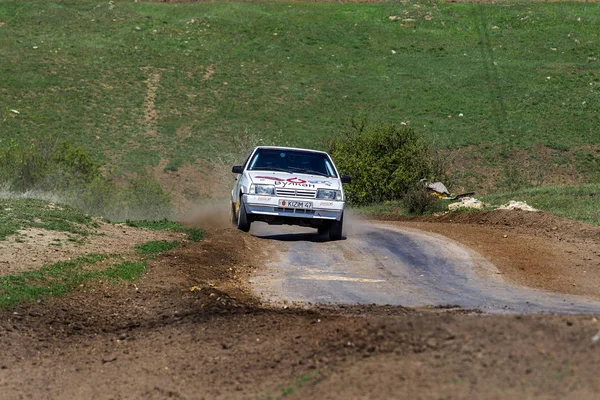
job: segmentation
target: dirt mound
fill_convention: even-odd
[[[600,241],[600,227],[551,215],[543,212],[533,212],[518,210],[496,210],[493,211],[451,214],[447,214],[436,219],[436,222],[448,223],[471,224],[475,224],[508,228],[516,232],[539,236],[554,238],[562,240],[569,239],[586,239]]]
[[[10,312],[0,311],[0,315],[18,315],[9,319],[28,320],[18,316],[34,315],[46,321],[60,321],[48,331],[45,325],[26,327],[40,333],[55,336],[62,333],[68,335],[74,331],[102,332],[106,325],[117,326],[121,325],[151,323],[166,310],[177,310],[177,314],[189,313],[198,307],[209,309],[231,308],[238,305],[251,306],[258,302],[245,286],[245,277],[256,268],[253,264],[263,251],[248,234],[241,238],[234,230],[208,230],[202,242],[186,242],[174,249],[157,257],[150,263],[149,270],[140,281],[133,284],[115,285],[109,282],[94,282],[86,285],[66,298],[52,298],[36,304],[25,304],[12,308]]]
[[[514,232],[563,240],[570,239],[586,239],[600,242],[600,227],[551,215],[543,212],[531,212],[519,210],[496,210],[492,211],[457,212],[433,217],[410,217],[391,214],[369,214],[366,218],[382,221],[394,221],[444,223],[455,224],[470,224],[483,225],[508,229]]]

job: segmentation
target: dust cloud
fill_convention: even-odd
[[[365,218],[365,217],[358,214],[352,213],[352,211],[346,210],[344,213],[344,236],[349,235],[355,235],[367,233],[372,230],[372,227]]]
[[[44,200],[53,203],[65,203],[64,197],[58,194],[54,193],[38,191],[33,190],[20,193],[11,191],[4,187],[0,187],[0,199],[33,199]]]
[[[218,200],[212,199],[204,201],[193,206],[179,217],[179,221],[186,226],[197,228],[210,228],[223,229],[232,227],[230,204],[228,200],[224,199]],[[364,217],[347,211],[344,216],[344,235],[355,235],[367,233],[372,230],[372,227]],[[292,231],[297,233],[316,232],[316,230],[311,228],[304,228],[296,226],[292,228],[284,228],[280,225],[275,229],[267,228],[267,224],[263,223],[254,223],[252,227],[251,233],[260,235],[262,234],[273,233],[273,231],[290,233]]]
[[[230,204],[228,200],[207,200],[207,201],[194,205],[180,217],[180,221],[185,225],[195,228],[214,228],[221,229],[231,227],[231,217]]]

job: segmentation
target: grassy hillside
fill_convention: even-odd
[[[518,199],[525,201],[536,208],[566,218],[579,220],[596,225],[600,225],[600,184],[583,184],[581,185],[563,186],[559,187],[551,186],[522,189],[514,192],[489,194],[482,199],[487,203],[494,205],[506,204],[510,200]]]
[[[412,3],[349,4],[329,3],[212,3],[180,4],[117,2],[112,9],[106,1],[5,1],[0,2],[0,141],[22,140],[53,135],[84,145],[121,174],[152,168],[168,174],[187,165],[209,164],[231,150],[240,134],[286,144],[314,147],[353,115],[367,115],[370,119],[410,123],[444,148],[455,150],[456,183],[469,188],[489,188],[490,184],[537,183],[599,182],[600,163],[600,3],[549,3],[503,2],[498,4]]]

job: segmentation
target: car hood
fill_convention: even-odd
[[[340,182],[338,178],[330,178],[318,175],[290,173],[271,171],[247,171],[247,173],[252,182],[256,184],[272,184],[278,187],[305,189],[340,189]]]

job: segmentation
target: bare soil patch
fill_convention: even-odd
[[[211,78],[214,73],[215,65],[210,65],[206,67],[206,71],[204,75],[203,74],[203,79],[211,79]]]
[[[158,113],[155,106],[156,95],[160,81],[161,76],[159,72],[155,71],[150,67],[145,67],[141,69],[146,73],[148,77],[146,81],[147,87],[147,92],[144,101],[144,123],[147,129],[146,135],[153,136],[157,135],[156,125],[158,117]]]
[[[0,346],[5,349],[0,357],[0,382],[4,398],[168,398],[321,398],[325,399],[411,397],[425,399],[454,398],[596,398],[600,385],[596,372],[600,360],[599,343],[592,340],[600,329],[599,316],[512,316],[480,315],[463,310],[365,306],[323,307],[310,310],[264,308],[248,289],[247,277],[270,256],[270,243],[230,229],[208,229],[204,242],[187,243],[155,259],[146,274],[135,284],[111,285],[100,282],[82,288],[67,297],[0,310]],[[594,228],[577,239],[577,231],[566,226],[544,232],[532,217],[531,215],[461,214],[462,221],[420,219],[396,222],[418,228],[445,229],[444,234],[466,237],[475,242],[478,235],[491,235],[484,243],[491,247],[515,236],[530,238],[547,249],[553,246],[556,230],[572,240],[595,240]],[[512,221],[512,225],[502,225],[499,221]]]
[[[5,241],[0,241],[0,275],[15,274],[25,271],[38,269],[43,266],[70,259],[87,254],[118,254],[125,257],[134,255],[135,251],[134,245],[155,240],[180,241],[185,240],[185,234],[181,233],[139,229],[119,224],[115,225],[98,221],[99,227],[95,229],[88,229],[89,235],[85,236],[36,228],[23,229],[16,235],[11,236]]]

